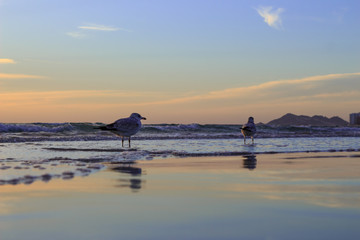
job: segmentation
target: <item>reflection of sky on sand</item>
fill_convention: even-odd
[[[287,159],[288,154],[264,155],[249,155],[234,157],[223,158],[224,160],[218,162],[217,158],[207,158],[203,161],[194,159],[182,159],[173,163],[167,164],[160,161],[150,162],[148,164],[157,166],[156,170],[148,170],[150,176],[152,171],[166,175],[167,172],[187,175],[187,179],[177,179],[185,184],[189,179],[204,178],[206,175],[206,181],[214,183],[199,188],[205,187],[211,190],[220,191],[227,195],[234,197],[239,194],[237,197],[243,198],[245,193],[248,196],[252,195],[266,199],[273,200],[284,200],[302,202],[308,204],[319,205],[327,207],[352,208],[360,208],[360,174],[358,170],[360,165],[359,158],[353,157],[348,153],[308,153],[308,159],[296,158],[296,156],[303,156],[304,153],[289,154],[293,159]],[[252,170],[247,172],[243,172],[242,168]],[[146,166],[148,163],[141,163],[141,166]],[[197,181],[196,185],[201,184],[201,181]],[[227,184],[216,184],[220,182]],[[323,156],[327,156],[325,160]]]
[[[356,239],[360,234],[357,221],[360,217],[360,177],[358,171],[360,163],[358,158],[347,157],[352,153],[304,153],[300,154],[271,154],[251,156],[191,158],[184,158],[143,161],[127,165],[108,164],[107,169],[93,174],[87,177],[78,177],[68,181],[55,179],[47,183],[39,181],[29,185],[8,185],[0,186],[0,220],[1,240],[14,239],[155,239],[242,239]],[[255,161],[257,166],[250,171],[244,167],[244,161]],[[347,156],[330,158],[315,158],[322,155]],[[297,158],[303,156],[311,156],[311,158]]]

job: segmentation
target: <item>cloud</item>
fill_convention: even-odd
[[[267,7],[260,7],[256,9],[256,10],[261,17],[263,17],[265,23],[266,23],[271,27],[275,28],[276,29],[281,29],[282,27],[282,21],[280,15],[284,10],[283,8],[273,9],[273,7],[269,6]]]
[[[84,33],[87,31],[100,31],[109,32],[120,31],[131,32],[133,31],[124,28],[120,28],[111,26],[100,25],[96,24],[85,24],[87,25],[79,26],[78,27],[79,31],[77,31],[67,32],[66,35],[70,36],[70,37],[78,39],[82,39],[86,37],[88,35]]]
[[[216,100],[237,98],[241,99],[252,98],[253,101],[258,101],[270,96],[279,99],[284,98],[288,96],[292,96],[296,98],[300,96],[307,96],[313,93],[327,93],[330,91],[338,92],[342,89],[346,89],[349,91],[353,90],[353,85],[347,85],[344,81],[349,78],[354,83],[360,82],[360,73],[348,73],[346,74],[334,74],[314,76],[299,79],[285,80],[271,81],[256,85],[248,86],[246,87],[232,88],[216,91],[209,92],[205,94],[167,100],[147,103],[148,104],[173,104],[200,101]],[[330,81],[334,81],[330,84],[333,88],[325,87],[323,86],[330,82]],[[256,95],[256,98],[252,97]],[[337,81],[338,85],[335,84]]]
[[[256,116],[257,120],[266,122],[286,113],[291,112],[297,114],[313,115],[318,114],[330,116],[336,115],[347,119],[350,112],[357,111],[355,106],[360,105],[360,73],[351,73],[347,74],[334,74],[315,76],[304,78],[288,80],[271,81],[256,85],[234,88],[225,89],[187,97],[170,98],[157,101],[150,101],[138,103],[129,103],[127,107],[140,108],[145,110],[152,109],[152,115],[156,112],[160,115],[164,112],[168,112],[168,116],[179,113],[183,113],[177,119],[182,121],[213,122],[221,123],[228,122],[233,123],[239,121],[239,116],[244,116],[244,122],[249,114]]]
[[[83,121],[95,120],[110,121],[119,115],[131,112],[141,112],[153,122],[197,123],[237,123],[247,120],[248,115],[253,115],[257,121],[267,122],[288,112],[299,114],[311,115],[320,114],[330,116],[337,115],[347,120],[349,112],[359,111],[355,108],[360,105],[360,72],[358,73],[332,74],[306,77],[297,79],[290,79],[266,82],[250,86],[231,88],[208,92],[204,94],[182,95],[171,93],[144,91],[94,90],[51,91],[37,92],[30,91],[26,92],[1,92],[0,97],[0,112],[8,110],[8,121],[13,121],[15,108],[21,121],[46,121],[37,118],[42,117],[48,121],[59,121],[59,119],[66,121],[66,116],[75,116],[70,120]],[[0,78],[35,78],[40,76],[8,74],[0,74]],[[37,111],[38,115],[24,115],[23,111],[32,111]],[[54,112],[54,109],[63,109],[64,113]],[[25,117],[35,117],[30,119],[22,119]]]
[[[43,76],[30,75],[22,74],[12,74],[0,73],[0,79],[35,79],[46,78]]]
[[[117,105],[124,105],[145,102],[149,99],[155,99],[161,94],[157,92],[141,92],[114,90],[64,90],[62,91],[32,91],[10,92],[3,92],[0,96],[0,102],[6,103],[11,105],[21,103],[24,105],[48,104],[57,105],[86,105],[90,106]]]
[[[110,26],[98,25],[94,24],[90,24],[86,26],[80,26],[77,28],[82,29],[88,30],[105,31],[114,31],[125,30],[123,29],[122,29]]]
[[[68,36],[78,39],[81,39],[86,37],[86,35],[80,32],[70,32],[66,33]]]
[[[16,62],[12,59],[0,59],[0,64],[15,64]]]

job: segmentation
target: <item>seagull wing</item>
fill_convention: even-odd
[[[132,132],[138,130],[140,127],[141,126],[137,120],[132,119],[128,118],[123,118],[125,119],[120,119],[116,121],[112,124],[110,124],[114,130],[125,132]]]
[[[252,128],[248,126],[244,126],[243,128],[242,126],[242,130],[250,131],[250,133],[253,129]]]
[[[256,129],[255,124],[248,123],[244,125],[243,126],[241,129],[244,130],[251,132],[256,132]]]

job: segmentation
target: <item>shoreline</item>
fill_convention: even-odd
[[[106,136],[83,136],[73,137],[58,135],[60,136],[42,138],[44,136],[36,137],[20,136],[16,136],[17,133],[3,133],[0,136],[0,144],[11,143],[24,143],[47,142],[73,142],[80,141],[84,142],[91,141],[116,141],[122,138],[110,135]],[[237,139],[242,140],[244,136],[240,134],[233,136],[203,136],[195,136],[191,137],[187,136],[174,136],[176,137],[168,136],[153,136],[149,137],[139,136],[133,136],[131,140],[141,141],[158,140],[162,141],[171,140],[235,140]],[[318,138],[360,138],[360,133],[355,133],[351,134],[324,135],[315,135],[317,134],[296,136],[292,135],[260,136],[256,136],[255,140],[256,139],[280,139],[287,138],[285,139]],[[12,135],[12,134],[16,135],[9,137],[5,135]]]

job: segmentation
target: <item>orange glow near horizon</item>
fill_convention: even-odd
[[[318,114],[328,116],[339,116],[347,120],[349,113],[356,111],[355,106],[360,106],[360,90],[350,87],[359,83],[360,73],[338,74],[310,77],[302,79],[274,81],[246,87],[227,89],[189,96],[171,96],[152,92],[132,92],[112,90],[89,90],[14,92],[0,93],[0,110],[2,114],[0,122],[110,122],[121,117],[125,117],[134,112],[138,112],[150,119],[145,123],[222,123],[235,124],[245,121],[250,115],[255,117],[256,122],[267,122],[284,114],[290,112],[297,114],[312,115]]]

